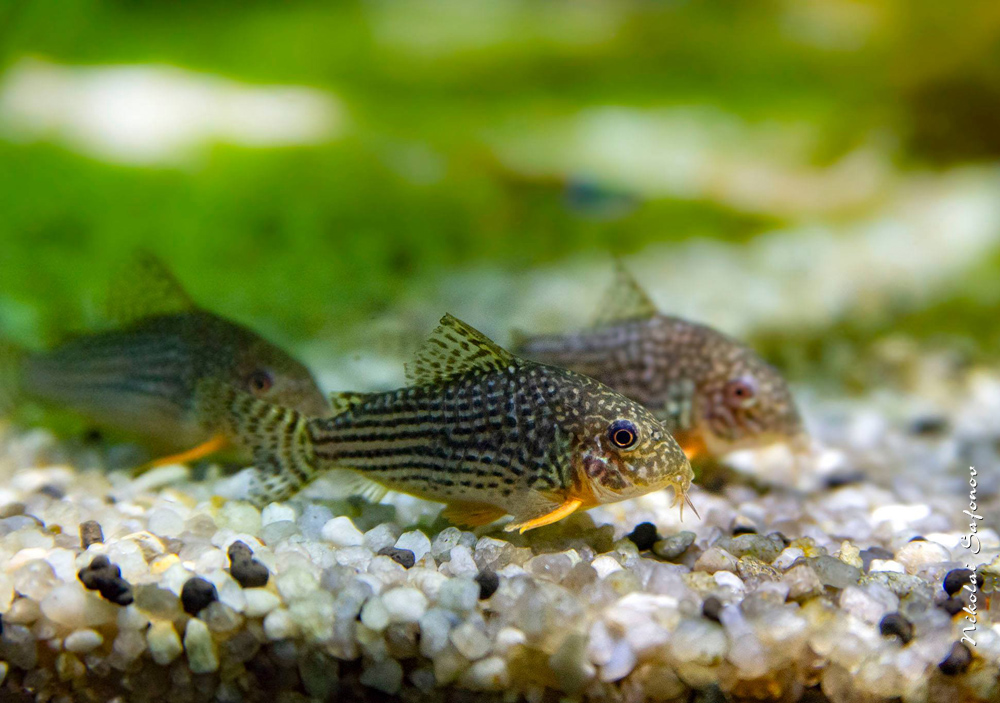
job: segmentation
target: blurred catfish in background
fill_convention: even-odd
[[[719,457],[729,452],[782,442],[803,453],[810,443],[788,384],[777,369],[766,363],[748,346],[709,327],[661,313],[646,293],[619,261],[616,267],[616,280],[603,301],[593,327],[579,332],[532,336],[515,333],[515,348],[527,358],[563,367],[588,375],[649,408],[674,436],[690,458]]]
[[[162,262],[149,252],[136,253],[110,288],[109,312],[117,327],[110,330],[76,336],[48,351],[32,352],[0,341],[0,410],[9,411],[27,400],[73,411],[101,427],[131,434],[161,457],[155,464],[198,459],[228,448],[234,459],[242,459],[215,418],[211,417],[195,392],[200,382],[211,377],[267,401],[314,415],[324,415],[330,408],[308,368],[249,329],[198,307]]]

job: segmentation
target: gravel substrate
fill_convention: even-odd
[[[100,463],[93,450],[72,450],[43,431],[8,430],[0,442],[0,701],[158,701],[455,700],[557,700],[992,701],[1000,699],[1000,600],[990,597],[1000,575],[997,534],[1000,428],[1000,378],[978,370],[943,376],[922,368],[923,385],[912,392],[836,401],[802,398],[818,446],[810,465],[794,467],[780,449],[733,457],[739,472],[691,494],[703,518],[680,521],[666,493],[603,508],[519,537],[496,528],[462,532],[437,517],[440,506],[397,495],[380,505],[324,500],[322,481],[294,502],[257,508],[213,495],[230,481],[192,481],[183,467],[165,467],[132,482],[124,473],[70,468]],[[961,543],[968,529],[970,464],[977,467],[979,556]],[[975,646],[959,643],[970,606],[976,606]],[[978,578],[975,599],[968,589],[970,564]]]

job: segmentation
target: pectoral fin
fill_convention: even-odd
[[[216,435],[205,442],[186,451],[157,459],[149,462],[136,470],[134,475],[140,475],[150,470],[161,466],[194,462],[231,446],[229,439],[223,435]]]
[[[583,505],[583,501],[577,498],[568,498],[567,500],[550,511],[540,515],[522,520],[519,520],[506,526],[504,530],[510,532],[516,530],[522,533],[540,527],[554,523],[570,515]]]
[[[472,527],[476,527],[488,524],[497,520],[506,515],[506,511],[490,504],[470,502],[455,502],[446,506],[441,515],[454,524]]]

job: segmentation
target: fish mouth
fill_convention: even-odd
[[[680,520],[683,521],[685,504],[688,505],[700,521],[701,517],[697,509],[691,499],[689,493],[690,483],[687,488],[682,487],[680,483],[675,483],[671,485],[674,490],[674,499],[670,507],[678,507]]]

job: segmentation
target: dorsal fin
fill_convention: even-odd
[[[196,306],[174,275],[156,255],[146,250],[138,250],[131,256],[111,282],[107,304],[107,312],[112,321],[121,325],[126,325],[149,317],[195,310]]]
[[[486,371],[497,371],[521,362],[481,333],[465,323],[450,315],[445,315],[437,328],[418,351],[412,363],[406,365],[407,381],[413,385],[425,385],[440,382],[457,375],[475,370]]]
[[[329,399],[332,409],[331,417],[338,415],[364,402],[371,394],[352,392],[339,392],[330,394]]]
[[[620,260],[615,259],[615,279],[603,298],[592,324],[593,328],[629,320],[641,320],[653,318],[659,312],[655,304],[644,290]]]

